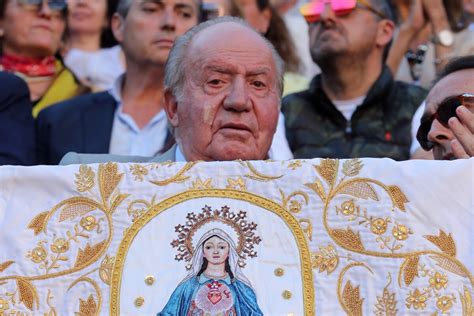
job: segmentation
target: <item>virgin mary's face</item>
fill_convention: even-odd
[[[213,236],[206,241],[203,248],[204,256],[210,264],[223,264],[228,257],[229,253],[229,244],[225,241],[217,236]]]

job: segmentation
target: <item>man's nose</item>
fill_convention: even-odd
[[[38,13],[40,16],[49,18],[50,16],[51,18],[52,11],[50,7],[49,6],[48,1],[44,0],[43,0]]]
[[[176,26],[176,15],[173,10],[172,8],[165,8],[165,10],[163,11],[161,27],[164,30],[174,31]]]
[[[329,1],[325,1],[323,9],[322,13],[321,11],[320,19],[322,22],[326,21],[330,21],[334,20],[336,16],[333,10],[332,9],[331,2]]]
[[[226,110],[236,111],[239,112],[246,111],[250,110],[251,106],[251,102],[249,97],[247,83],[244,79],[237,78],[236,77],[229,88],[230,89],[223,103]]]
[[[435,119],[432,124],[427,136],[428,140],[436,144],[443,145],[447,144],[449,148],[449,144],[450,142],[454,137],[452,131],[444,126],[436,119]]]

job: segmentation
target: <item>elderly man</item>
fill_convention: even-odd
[[[367,0],[345,1],[315,1],[306,5],[301,10],[309,25],[310,48],[312,57],[321,69],[322,73],[313,79],[308,90],[288,96],[283,100],[283,111],[285,116],[288,141],[296,158],[328,157],[333,158],[368,157],[388,157],[398,160],[408,159],[411,140],[410,131],[411,118],[425,95],[425,91],[420,88],[393,80],[391,72],[384,64],[394,27],[391,10],[386,0]]]
[[[57,164],[66,153],[72,151],[84,153],[106,153],[120,155],[154,155],[164,149],[171,138],[167,128],[166,116],[162,108],[164,89],[163,85],[164,69],[167,58],[176,37],[183,34],[198,22],[200,8],[198,0],[120,0],[112,21],[112,29],[124,52],[127,68],[126,73],[117,79],[113,88],[109,91],[85,95],[59,104],[41,112],[37,122],[38,148],[38,161],[43,164]]]
[[[160,157],[149,158],[141,157],[112,157],[108,155],[85,155],[69,154],[63,159],[62,164],[100,162],[105,161],[136,162],[173,160],[180,161],[193,161],[197,160],[212,161],[232,160],[236,159],[255,160],[266,158],[276,129],[282,85],[283,63],[271,44],[257,32],[240,19],[223,17],[200,24],[176,40],[166,65],[165,78],[164,108],[167,114],[169,124],[173,131],[177,145]]]
[[[425,111],[421,120],[421,124],[418,130],[417,138],[423,149],[428,150],[433,149],[433,155],[436,160],[447,160],[474,157],[474,56],[470,56],[462,57],[454,60],[447,65],[428,94]]]

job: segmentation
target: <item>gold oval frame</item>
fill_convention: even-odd
[[[245,201],[265,209],[279,216],[287,225],[295,238],[297,243],[300,256],[303,286],[303,305],[306,316],[315,315],[315,298],[310,250],[305,235],[296,218],[280,205],[273,201],[255,194],[246,192],[228,189],[206,189],[204,190],[190,190],[174,195],[151,207],[151,209],[140,217],[127,229],[118,249],[112,274],[110,286],[110,315],[116,316],[120,316],[120,289],[123,269],[127,253],[134,239],[141,229],[154,218],[164,211],[176,205],[189,200],[197,198],[208,197],[227,198]]]

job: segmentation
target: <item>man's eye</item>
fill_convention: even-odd
[[[212,86],[218,86],[223,84],[223,81],[219,79],[213,79],[209,81],[208,80],[208,84]]]
[[[157,11],[158,10],[157,6],[149,5],[147,6],[145,6],[141,9],[145,12],[149,13],[153,13]]]
[[[190,12],[182,11],[179,13],[182,18],[189,19],[193,17],[193,14]]]
[[[253,81],[252,84],[254,86],[257,88],[262,88],[266,87],[265,83],[261,81]]]

